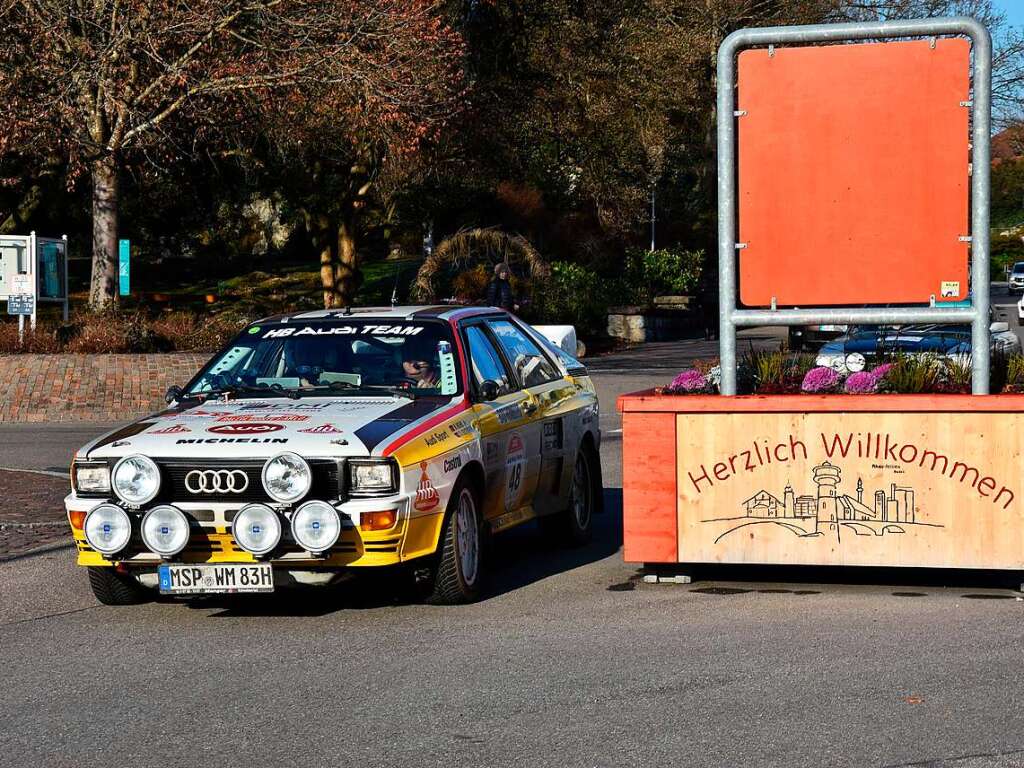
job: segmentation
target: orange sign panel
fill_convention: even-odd
[[[963,38],[948,39],[749,50],[738,56],[738,222],[740,303],[749,306],[769,306],[774,296],[779,306],[845,305],[928,302],[933,294],[937,300],[963,300],[968,294],[968,244],[959,238],[969,233],[969,101],[970,43]]]

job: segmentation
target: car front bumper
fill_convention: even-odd
[[[136,528],[129,546],[122,552],[108,558],[90,547],[82,529],[71,526],[77,553],[77,563],[82,566],[118,566],[124,569],[153,569],[162,562],[214,564],[268,562],[286,569],[390,566],[431,554],[436,550],[444,514],[440,509],[428,514],[412,513],[414,494],[399,494],[388,497],[352,500],[334,505],[342,515],[343,527],[338,543],[322,556],[312,555],[291,542],[287,523],[283,524],[285,532],[280,546],[267,558],[257,558],[239,547],[231,534],[230,521],[240,508],[238,504],[190,503],[175,503],[192,521],[189,543],[182,552],[166,560],[144,548]],[[384,530],[362,530],[359,525],[363,513],[387,510],[397,511],[397,521],[392,528]],[[80,499],[73,493],[65,499],[66,510],[86,512],[105,501],[95,499]]]

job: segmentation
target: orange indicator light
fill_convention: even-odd
[[[393,510],[365,512],[361,513],[360,520],[360,529],[364,531],[373,531],[390,529],[395,525],[397,518],[397,511],[392,509]]]

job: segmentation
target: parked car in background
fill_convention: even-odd
[[[1024,294],[1024,262],[1016,262],[1013,266],[1008,279],[1008,289],[1010,293],[1020,292]]]
[[[902,326],[853,326],[849,333],[825,344],[818,353],[816,364],[832,368],[841,372],[851,372],[872,366],[893,355],[932,355],[942,358],[968,360],[971,352],[971,327],[967,325],[922,324]],[[1021,349],[1020,341],[1005,322],[993,322],[990,326],[991,348],[993,353],[1008,354],[1019,353]]]
[[[824,324],[820,325],[812,325],[790,326],[788,334],[788,345],[790,350],[797,351],[812,349],[824,343],[832,340],[848,332],[849,325]]]

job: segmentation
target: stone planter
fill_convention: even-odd
[[[623,306],[610,308],[608,313],[607,332],[609,336],[633,343],[670,340],[680,338],[693,326],[693,315],[690,305],[691,297],[685,296],[655,297],[653,306]]]

